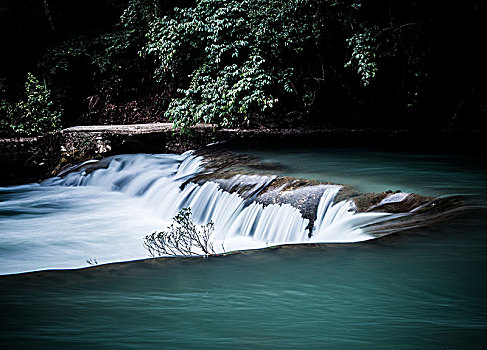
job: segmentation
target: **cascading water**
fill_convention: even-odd
[[[345,201],[334,204],[335,197],[340,189],[339,185],[318,185],[322,193],[313,230],[309,232],[309,220],[302,217],[300,211],[289,204],[270,204],[265,206],[252,200],[275,178],[267,176],[237,176],[224,184],[209,181],[201,185],[187,181],[204,171],[203,159],[188,152],[182,155],[121,155],[84,167],[60,177],[49,179],[40,184],[0,188],[0,273],[4,274],[52,268],[73,268],[87,266],[87,261],[102,263],[139,259],[149,257],[142,245],[143,237],[152,232],[163,229],[170,223],[173,216],[183,207],[191,208],[194,222],[204,224],[211,220],[216,224],[213,237],[215,250],[219,252],[263,247],[281,244],[319,242],[356,242],[374,238],[367,234],[366,226],[389,217],[388,213],[356,213],[353,202]],[[224,186],[245,190],[230,192],[223,190]]]

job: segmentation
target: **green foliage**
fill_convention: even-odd
[[[143,30],[147,28],[149,24],[155,17],[160,15],[160,10],[157,0],[130,0],[120,19],[121,24],[126,28],[130,29]]]
[[[19,133],[30,135],[34,135],[44,133],[58,129],[60,126],[61,113],[55,108],[50,96],[50,92],[47,88],[45,84],[40,83],[36,77],[29,72],[25,86],[26,100],[17,103],[17,108],[20,115],[20,119],[18,123],[15,127],[15,130]]]
[[[82,90],[90,112],[95,104],[99,111],[110,110],[125,99],[155,92],[165,100],[161,104],[165,117],[183,132],[196,123],[213,123],[223,127],[241,126],[250,116],[303,116],[320,110],[324,94],[332,95],[339,89],[358,101],[351,87],[360,81],[365,87],[374,79],[385,58],[397,53],[400,40],[397,36],[406,28],[394,26],[383,27],[369,21],[361,0],[340,1],[336,0],[200,0],[188,1],[128,0],[119,22],[110,31],[71,36],[49,50],[39,65],[50,83],[56,86],[55,99],[61,101],[73,101]],[[69,83],[83,75],[82,85]],[[357,74],[347,74],[346,69],[352,70]],[[86,108],[79,103],[78,110]]]
[[[212,221],[197,228],[191,218],[191,208],[182,208],[173,219],[173,223],[167,228],[167,231],[155,232],[145,237],[143,245],[153,257],[167,255],[171,255],[176,256],[180,255],[189,256],[214,254],[213,245],[210,239],[214,229],[214,225]]]
[[[122,16],[120,23],[109,31],[90,35],[76,35],[66,38],[47,50],[38,64],[38,69],[44,72],[48,80],[56,84],[56,100],[65,101],[80,97],[76,96],[82,87],[103,97],[105,103],[114,103],[114,97],[118,96],[124,90],[135,90],[132,78],[140,81],[144,70],[143,61],[138,54],[140,47],[143,43],[146,29],[142,24],[142,19],[129,17],[135,15],[127,9]],[[78,84],[73,84],[72,80],[80,80]],[[137,2],[132,0],[131,4]]]
[[[287,97],[298,101],[300,97],[293,81],[296,77],[294,71],[295,59],[303,52],[306,45],[314,45],[314,38],[313,34],[316,30],[316,21],[313,16],[319,8],[319,2],[308,0],[247,0],[243,1],[229,0],[216,1],[212,0],[199,0],[194,7],[182,8],[175,8],[172,13],[161,18],[155,17],[151,24],[147,44],[143,49],[144,54],[154,58],[157,64],[155,74],[160,82],[177,81],[180,87],[177,91],[179,95],[173,99],[165,115],[178,126],[185,128],[200,122],[213,123],[228,127],[243,121],[252,113],[266,111]]]
[[[15,107],[8,100],[6,94],[6,87],[3,79],[0,79],[0,134],[7,134],[11,132],[11,126]]]
[[[39,63],[39,67],[50,75],[51,79],[62,73],[67,72],[71,69],[74,62],[81,61],[88,63],[97,74],[112,74],[123,67],[118,64],[118,60],[125,54],[133,42],[132,37],[132,31],[122,29],[111,32],[101,34],[93,38],[81,36],[68,39],[60,43],[48,51]]]
[[[362,84],[366,87],[375,76],[377,71],[377,62],[376,58],[377,44],[376,39],[374,36],[374,29],[377,33],[377,28],[371,29],[366,28],[364,32],[360,33],[355,33],[351,38],[347,39],[348,46],[352,51],[350,59],[344,66],[354,68],[360,76]]]
[[[38,79],[31,73],[28,73],[27,80],[25,84],[25,95],[26,99],[20,101],[15,105],[10,104],[5,100],[0,100],[0,110],[5,116],[2,120],[2,126],[3,132],[29,136],[43,134],[60,128],[61,124],[61,112],[55,108],[50,96],[50,92],[47,88],[45,84],[40,83]]]
[[[145,121],[149,119],[161,121],[162,113],[184,131],[198,122],[214,123],[224,127],[261,124],[268,126],[293,126],[319,122],[323,125],[357,122],[361,125],[375,121],[380,125],[397,122],[389,118],[391,109],[403,114],[405,123],[410,124],[414,113],[417,121],[424,122],[419,113],[444,114],[447,120],[464,100],[479,100],[479,114],[485,103],[477,73],[465,74],[463,67],[472,67],[472,71],[481,72],[481,60],[471,61],[471,57],[481,57],[475,52],[483,24],[480,19],[486,5],[479,1],[454,5],[444,3],[441,9],[427,1],[381,2],[354,0],[126,0],[119,2],[90,2],[68,2],[51,13],[56,30],[47,26],[45,10],[31,1],[25,10],[13,0],[0,9],[1,22],[11,39],[5,42],[8,64],[4,64],[0,74],[8,78],[9,97],[0,97],[1,126],[11,131],[18,118],[18,108],[12,101],[20,97],[22,84],[15,80],[33,67],[52,90],[51,97],[63,110],[63,124]],[[448,96],[446,104],[434,97],[435,93]],[[72,23],[74,17],[87,18],[91,20]],[[446,39],[453,45],[442,45]]]
[[[78,62],[86,63],[92,67],[94,75],[111,75],[122,69],[121,61],[127,62],[138,56],[132,54],[132,48],[135,54],[142,44],[149,19],[149,14],[154,6],[154,0],[130,0],[122,14],[119,22],[112,28],[106,31],[91,33],[71,35],[64,38],[46,51],[39,63],[39,67],[53,79],[58,75],[73,69],[73,63]]]

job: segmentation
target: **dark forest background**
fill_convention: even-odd
[[[486,1],[403,1],[381,0],[373,1],[263,0],[245,1],[223,0],[218,1],[94,0],[73,1],[53,0],[1,0],[0,5],[1,59],[0,66],[0,126],[2,134],[34,134],[72,125],[171,121],[184,128],[200,122],[216,123],[223,127],[342,127],[482,129],[487,115],[487,98],[485,40]]]

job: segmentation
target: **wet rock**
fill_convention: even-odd
[[[272,175],[272,171],[267,169],[283,170],[279,164],[270,164],[262,165],[259,159],[226,151],[219,150],[215,151],[206,150],[197,154],[204,156],[207,168],[212,170],[188,180],[200,184],[210,181],[218,183],[223,190],[233,193],[237,193],[249,201],[254,201],[265,206],[272,204],[288,204],[299,210],[302,216],[310,221],[308,228],[311,232],[315,221],[318,207],[324,191],[331,185],[338,185],[333,183],[327,183],[311,180]],[[403,193],[398,190],[394,191],[390,190],[378,193],[361,193],[357,191],[350,185],[340,185],[341,188],[334,200],[335,204],[342,201],[352,201],[357,212],[385,212],[393,214],[405,214],[385,224],[378,224],[375,231],[382,232],[379,236],[390,230],[397,231],[436,222],[447,218],[465,206],[461,197],[435,198],[412,193]]]

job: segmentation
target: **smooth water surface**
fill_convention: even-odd
[[[300,148],[281,150],[272,149],[264,150],[245,150],[245,154],[250,154],[268,162],[276,162],[285,166],[284,174],[291,176],[351,185],[361,192],[380,192],[389,190],[406,192],[432,196],[454,195],[458,194],[474,196],[487,196],[487,158],[476,153],[466,155],[442,153],[423,154],[425,153],[390,152],[374,149],[335,148],[317,149]],[[485,197],[480,199],[480,203],[484,203]]]
[[[487,253],[486,169],[481,161],[462,156],[400,154],[361,150],[308,151],[296,150],[287,152],[260,151],[259,156],[266,160],[283,162],[289,175],[318,178],[340,183],[349,182],[363,191],[393,189],[436,195],[464,194],[473,207],[461,217],[429,228],[408,232],[386,239],[355,244],[287,247],[222,257],[150,260],[102,266],[88,269],[45,272],[0,277],[0,348],[5,349],[58,349],[63,348],[96,349],[238,349],[261,348],[318,349],[483,349],[487,340]]]

